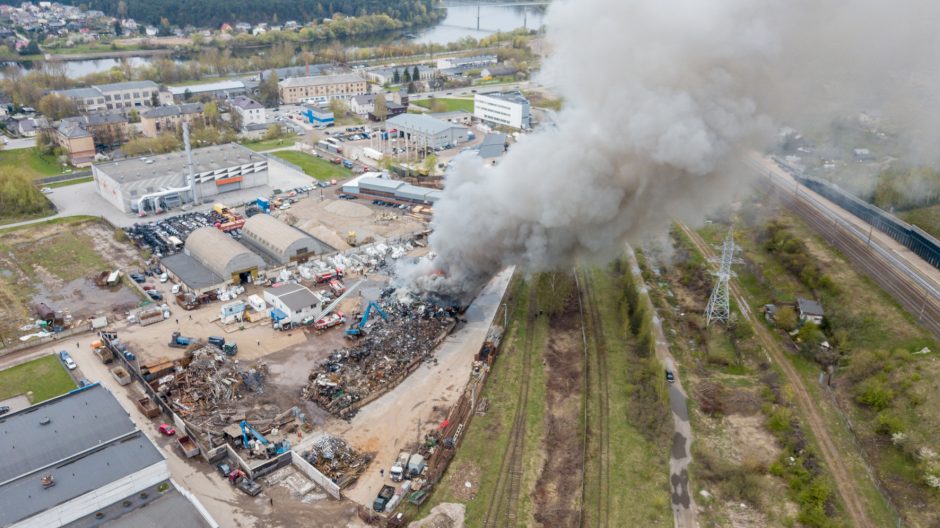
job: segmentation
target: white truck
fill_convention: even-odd
[[[376,161],[380,161],[384,158],[384,154],[378,150],[367,147],[363,148],[363,154],[367,157],[371,159]]]
[[[410,456],[409,452],[401,452],[395,462],[390,469],[389,473],[392,481],[399,482],[403,480]]]
[[[423,472],[426,465],[424,457],[421,455],[416,453],[410,456],[407,466],[407,477],[412,478],[420,476]]]

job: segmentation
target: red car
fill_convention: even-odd
[[[342,163],[342,158],[337,157],[330,160],[331,163],[336,164],[338,165]]]
[[[175,428],[170,425],[166,423],[162,423],[159,429],[161,434],[165,436],[171,436],[175,435]]]

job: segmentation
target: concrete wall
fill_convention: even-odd
[[[291,461],[294,466],[334,498],[338,500],[342,498],[340,488],[327,477],[320,472],[312,465],[303,458],[300,454],[295,451],[291,450]]]
[[[95,512],[129,496],[156,485],[170,478],[170,474],[167,462],[163,460],[158,463],[90,492],[75,498],[14,525],[13,528],[47,528],[53,526],[61,526]]]

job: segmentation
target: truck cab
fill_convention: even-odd
[[[406,452],[401,452],[395,462],[390,469],[389,473],[392,481],[399,482],[403,480],[410,456],[410,454]]]

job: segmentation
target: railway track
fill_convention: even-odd
[[[535,291],[535,287],[530,285],[527,309],[526,332],[523,346],[521,352],[523,356],[523,367],[516,404],[516,411],[507,448],[503,454],[496,486],[489,502],[484,522],[484,528],[503,528],[518,525],[518,508],[522,485],[523,469],[523,457],[525,442],[526,421],[535,327],[538,312]]]
[[[872,528],[876,526],[869,516],[865,500],[855,481],[850,474],[841,452],[830,435],[827,424],[817,408],[819,404],[808,391],[801,377],[790,362],[782,348],[761,321],[755,321],[750,309],[741,311],[749,321],[765,350],[773,361],[778,365],[793,389],[797,406],[817,441],[821,457],[830,471],[853,527]],[[716,257],[715,253],[696,232],[684,225],[679,225],[703,256],[710,259]],[[736,282],[732,279],[729,283],[730,292],[740,305],[747,306],[746,299]]]
[[[586,358],[585,375],[588,385],[596,383],[598,398],[596,402],[588,402],[587,405],[596,406],[597,419],[595,424],[588,417],[588,438],[584,438],[586,443],[595,437],[598,448],[598,458],[596,464],[596,516],[582,516],[582,527],[592,518],[596,520],[595,526],[606,528],[609,524],[610,486],[610,471],[609,392],[606,342],[603,336],[603,331],[594,290],[594,284],[589,272],[580,271],[575,274],[576,283],[582,305],[586,310],[591,329],[588,340],[593,343],[593,349],[596,353],[595,365],[592,369],[592,364],[590,350]],[[590,506],[583,496],[582,505]],[[587,461],[585,461],[585,471],[587,471]],[[582,492],[589,491],[586,487]]]

